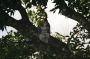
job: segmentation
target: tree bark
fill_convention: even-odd
[[[40,33],[39,32],[40,30],[36,27],[29,21],[27,20],[30,20],[26,18],[25,20],[25,17],[29,17],[27,16],[24,17],[24,15],[22,15],[22,19],[21,20],[17,20],[12,17],[10,17],[7,13],[6,17],[7,15],[7,23],[4,25],[9,26],[10,26],[14,28],[24,36],[24,37],[29,39],[29,42],[28,40],[27,44],[31,44],[33,47],[34,48],[37,50],[41,50],[46,49],[48,48],[48,50],[55,49],[57,55],[62,55],[60,53],[62,50],[62,52],[68,54],[66,53],[70,53],[70,52],[67,45],[63,42],[62,42],[51,36],[50,37],[49,41],[47,42],[49,43],[46,43],[42,42],[39,38]],[[22,13],[21,14],[24,14],[21,12],[24,12],[22,10],[18,10]],[[67,51],[69,52],[64,52]],[[24,11],[26,13],[25,10]],[[26,20],[28,21],[25,21]],[[44,49],[42,49],[42,48],[43,48]],[[65,50],[63,50],[63,49],[64,49]],[[60,52],[59,52],[59,51],[60,51]]]

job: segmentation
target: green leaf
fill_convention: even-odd
[[[86,1],[84,0],[80,0],[80,4],[81,4]]]
[[[30,0],[22,0],[22,3],[23,1],[26,5]]]
[[[30,11],[32,10],[28,11],[28,16],[31,16],[32,15],[32,11]]]

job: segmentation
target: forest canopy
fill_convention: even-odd
[[[58,33],[54,34],[56,35],[51,35],[50,27],[50,23],[49,25],[47,18],[48,17],[46,12],[45,11],[46,7],[47,9],[48,0],[0,0],[0,30],[2,30],[2,32],[5,28],[6,30],[6,26],[10,26],[16,29],[18,31],[16,32],[12,31],[7,33],[9,34],[5,36],[4,35],[1,39],[0,37],[0,59],[36,59],[68,59],[90,59],[90,27],[90,0],[53,0],[53,2],[51,2],[55,4],[55,6],[49,11],[55,13],[56,10],[59,9],[59,12],[57,13],[61,14],[78,22],[78,24],[73,28],[73,32],[72,33],[71,31],[69,36],[63,36]],[[11,16],[15,14],[15,11],[18,11],[20,13],[21,17],[22,18],[18,20],[12,17]],[[36,7],[36,11],[30,9],[33,7]]]

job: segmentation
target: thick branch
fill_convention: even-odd
[[[19,22],[19,21],[15,19],[14,18],[7,15],[8,19],[6,20],[8,20],[6,24],[6,26],[10,26],[16,29],[18,29],[19,25],[18,26]]]
[[[55,49],[57,54],[61,55],[59,54],[62,50],[64,53],[65,51],[69,51],[69,50],[66,44],[62,42],[51,36],[50,35],[49,43],[48,44],[44,43],[43,42],[39,40],[37,33],[38,32],[37,29],[38,28],[36,28],[32,25],[29,23],[29,24],[24,22],[21,20],[16,20],[13,18],[9,16],[8,19],[9,19],[7,24],[5,25],[13,27],[19,31],[22,35],[30,39],[30,42],[26,42],[29,43],[34,46],[32,47],[35,48],[37,50],[42,50],[42,48],[45,49],[49,47],[49,49]],[[63,50],[64,47],[65,50]],[[60,52],[58,52],[59,50]],[[34,36],[34,34],[35,34],[35,35]],[[31,41],[31,39],[32,39],[32,40]]]
[[[18,31],[26,36],[26,35],[29,36],[30,36],[30,33],[31,35],[35,33],[36,34],[38,29],[30,22],[26,22],[22,20],[17,20],[9,16],[8,17],[8,21],[6,25],[6,26],[10,26],[18,30]],[[29,34],[28,35],[28,33],[29,33]]]
[[[64,9],[62,11],[62,15],[66,16],[78,22],[86,28],[84,29],[87,29],[90,34],[90,30],[89,26],[90,28],[90,23],[87,19],[77,12],[75,10],[71,9],[66,5]]]
[[[17,8],[21,15],[23,21],[24,21],[28,22],[29,20],[29,18],[25,9],[21,4],[18,4]]]

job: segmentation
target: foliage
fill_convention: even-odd
[[[76,27],[73,28],[73,32],[71,32],[69,37],[68,38],[67,43],[69,47],[73,54],[73,57],[81,59],[89,59],[90,57],[90,52],[89,54],[90,50],[90,39],[89,41],[90,38],[88,36],[88,32],[85,28],[84,30],[84,27],[79,24],[77,24]]]
[[[59,11],[61,14],[64,8],[65,10],[66,6],[72,9],[81,14],[85,17],[87,17],[85,18],[89,17],[89,10],[90,10],[89,6],[90,2],[89,4],[90,0],[64,0],[66,1],[62,0],[55,0],[52,2],[56,4],[54,9],[50,10],[52,11],[59,8],[61,10]]]
[[[56,58],[54,59],[62,58],[64,57],[57,56],[55,50],[51,50],[51,48],[48,47],[46,50],[39,50],[39,51],[33,48],[29,41],[25,41],[27,40],[18,32],[14,32],[12,31],[7,33],[9,34],[5,36],[3,36],[0,40],[0,58],[3,59],[7,59],[5,58],[10,59],[26,59],[24,58],[28,59],[30,58],[35,59],[33,58],[40,59],[47,59],[47,58],[51,59]],[[90,52],[89,54],[90,50],[90,48],[89,44],[90,46],[90,41],[87,40],[89,40],[88,35],[88,31],[87,33],[86,29],[84,29],[81,25],[77,24],[77,26],[73,28],[73,32],[70,33],[70,36],[69,36],[67,41],[66,41],[69,48],[72,54],[71,56],[70,54],[70,58],[74,58],[85,59],[87,58],[88,59],[90,58],[89,55],[90,57]],[[57,34],[55,37],[56,37],[60,40],[61,38],[62,37]],[[64,52],[60,52],[58,53],[62,53]],[[52,55],[50,54],[55,53]],[[48,51],[49,49],[50,49],[50,51]]]
[[[12,32],[7,33],[9,34],[5,36],[0,39],[0,58],[3,59],[20,59],[29,58],[29,56],[31,56],[34,51],[34,49],[32,48],[33,47],[28,44],[26,43],[28,42],[25,42],[23,37],[20,33],[16,33],[11,31]],[[29,53],[29,51],[30,51],[30,52]]]
[[[7,33],[9,34],[5,36],[3,36],[0,40],[0,58],[3,59],[31,59],[29,58],[34,59],[34,58],[39,59],[45,59],[49,58],[50,59],[54,59],[52,58],[59,59],[57,58],[61,56],[56,56],[56,51],[52,49],[55,49],[51,47],[45,48],[41,48],[44,50],[39,50],[39,51],[33,48],[33,46],[30,41],[26,41],[26,40],[19,32],[15,32],[11,31]],[[52,51],[49,51],[50,50]]]
[[[43,26],[44,21],[43,18],[47,18],[47,17],[46,13],[42,7],[43,6],[36,6],[36,11],[34,10],[28,10],[28,15],[30,19],[30,20],[36,27],[40,27]]]
[[[4,30],[5,27],[8,26],[14,27],[18,31],[17,33],[12,31],[7,34],[9,35],[4,36],[1,38],[0,39],[0,59],[35,59],[33,58],[40,59],[73,59],[90,59],[90,40],[89,42],[90,36],[90,5],[90,0],[53,0],[53,3],[55,3],[55,6],[51,11],[55,12],[58,8],[59,9],[59,13],[79,22],[75,28],[74,26],[73,32],[70,33],[70,35],[66,41],[67,42],[62,42],[65,38],[66,37],[62,38],[63,36],[56,33],[56,35],[54,37],[50,35],[49,39],[49,43],[45,43],[40,41],[39,39],[40,31],[41,31],[40,28],[43,24],[43,22],[42,18],[47,18],[47,14],[44,10],[47,8],[47,4],[48,0],[11,0],[0,0],[0,29],[3,30]],[[10,16],[14,15],[15,11],[19,11],[19,12],[21,15],[22,19],[19,20],[15,19],[12,17]],[[36,7],[36,10],[38,11],[33,11],[30,9],[34,7]]]

